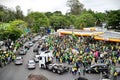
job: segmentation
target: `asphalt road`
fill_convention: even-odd
[[[48,78],[48,80],[73,80],[78,77],[80,76],[76,75],[73,75],[69,72],[65,73],[61,75],[60,75],[56,73],[51,72],[46,70],[40,69],[38,66],[38,62],[37,65],[36,69],[30,70],[28,70],[26,65],[28,60],[34,58],[32,57],[36,54],[34,53],[33,52],[33,48],[35,45],[34,46],[30,48],[30,49],[25,56],[24,54],[23,57],[24,61],[23,65],[15,65],[13,62],[2,68],[0,68],[0,80],[26,80],[28,75],[32,73],[35,74],[42,74]],[[88,78],[88,80],[99,80],[100,76],[100,74],[86,74],[84,77]]]

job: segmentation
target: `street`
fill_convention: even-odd
[[[42,74],[48,78],[50,80],[73,80],[79,77],[78,75],[73,75],[69,72],[65,73],[61,75],[57,74],[58,73],[53,73],[53,72],[42,69],[39,68],[38,64],[37,62],[37,66],[36,69],[30,70],[27,69],[27,62],[29,59],[33,59],[33,57],[35,53],[33,53],[33,48],[35,45],[31,47],[28,51],[26,55],[22,55],[24,60],[23,65],[15,65],[13,62],[2,68],[0,68],[0,80],[26,80],[27,76],[32,73],[35,74]],[[100,76],[99,74],[86,74],[84,77],[88,78],[88,80],[99,80]]]

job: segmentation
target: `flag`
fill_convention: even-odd
[[[72,35],[73,39],[78,40],[75,34],[74,35],[74,31],[72,31]]]

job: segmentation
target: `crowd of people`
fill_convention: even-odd
[[[45,47],[51,49],[49,50],[53,50],[54,57],[56,58],[56,62],[62,63],[66,63],[74,65],[73,66],[71,70],[73,74],[76,74],[78,72],[79,76],[81,73],[81,67],[83,67],[85,68],[91,65],[98,63],[104,63],[108,65],[109,66],[115,66],[115,65],[120,63],[120,45],[119,43],[104,41],[98,41],[93,39],[95,38],[91,37],[77,36],[69,35],[65,35],[63,36],[53,35],[54,34],[50,35],[44,40],[47,42]],[[21,39],[19,39],[14,42],[10,40],[6,41],[5,46],[8,48],[5,50],[0,50],[0,64],[5,65],[9,63],[14,60],[16,56],[15,52],[23,45],[25,41],[23,39],[27,40],[31,40],[31,36],[27,37],[25,37]]]
[[[31,40],[31,38],[35,36],[36,35],[30,34],[27,35],[23,37],[21,37],[17,40],[15,41],[13,41],[9,39],[8,39],[4,41],[4,45],[1,46],[2,47],[4,46],[4,50],[3,48],[0,49],[0,67],[2,67],[6,65],[15,60],[17,54],[17,50],[21,47],[22,47],[25,42]]]
[[[6,65],[15,60],[16,56],[16,52],[18,49],[19,48],[22,46],[22,43],[19,41],[14,42],[10,40],[9,40],[5,41],[5,42],[3,46],[4,46],[4,49],[1,49],[0,52],[0,66],[2,67]]]
[[[80,37],[69,35],[60,36],[56,35],[51,35],[46,39],[47,43],[47,46],[49,46],[49,49],[52,50],[53,50],[54,56],[55,57],[57,62],[64,63],[73,64],[73,66],[72,70],[73,74],[76,74],[77,71],[78,73],[80,69],[79,68],[83,66],[85,68],[91,65],[98,63],[104,63],[108,65],[109,66],[115,66],[120,63],[120,44],[118,43],[111,42],[105,41],[98,41],[93,39],[95,38],[91,37],[84,37],[82,36]]]

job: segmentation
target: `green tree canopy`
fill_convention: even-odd
[[[110,25],[112,29],[119,29],[120,31],[120,10],[113,10],[105,12],[107,13],[107,22],[108,28]]]
[[[25,34],[24,28],[25,29],[27,24],[23,21],[21,20],[14,20],[16,21],[12,21],[9,23],[0,23],[0,40],[4,40],[8,39],[15,40],[19,38],[22,34]]]
[[[95,24],[95,19],[92,14],[88,13],[84,14],[80,14],[82,15],[80,17],[79,15],[76,21],[76,28],[80,28],[89,27],[93,27]]]
[[[70,14],[66,14],[65,16],[69,23],[69,27],[71,25],[75,26],[75,21],[76,23],[77,16]]]
[[[49,18],[54,14],[51,12],[45,12],[44,14]]]
[[[16,7],[16,11],[13,10],[2,5],[0,5],[0,22],[3,22],[8,23],[9,21],[13,21],[17,19],[21,19],[22,21],[24,19],[24,15],[23,15],[22,11],[19,6]]]
[[[2,33],[0,33],[1,35],[1,37],[3,40],[10,39],[14,41],[18,39],[23,33],[22,30],[21,30],[17,28],[12,28],[14,27],[10,28],[6,30],[2,31]]]
[[[10,27],[8,28],[17,28],[21,30],[24,34],[26,34],[25,30],[27,27],[27,23],[25,21],[21,20],[16,20],[14,21],[10,21]]]
[[[38,32],[41,26],[42,27],[48,28],[49,24],[49,21],[46,15],[42,13],[38,12],[33,12],[29,14],[28,13],[27,19],[28,25],[30,22],[31,26],[30,25],[28,26],[32,27],[32,29],[36,32]]]
[[[54,15],[50,17],[50,25],[54,27],[55,29],[64,28],[65,28],[70,25],[69,21],[64,17],[66,16],[60,16]]]
[[[96,19],[96,24],[95,22],[96,26],[102,26],[102,23],[105,22],[106,22],[106,14],[104,13],[98,12],[94,14],[94,16]]]

